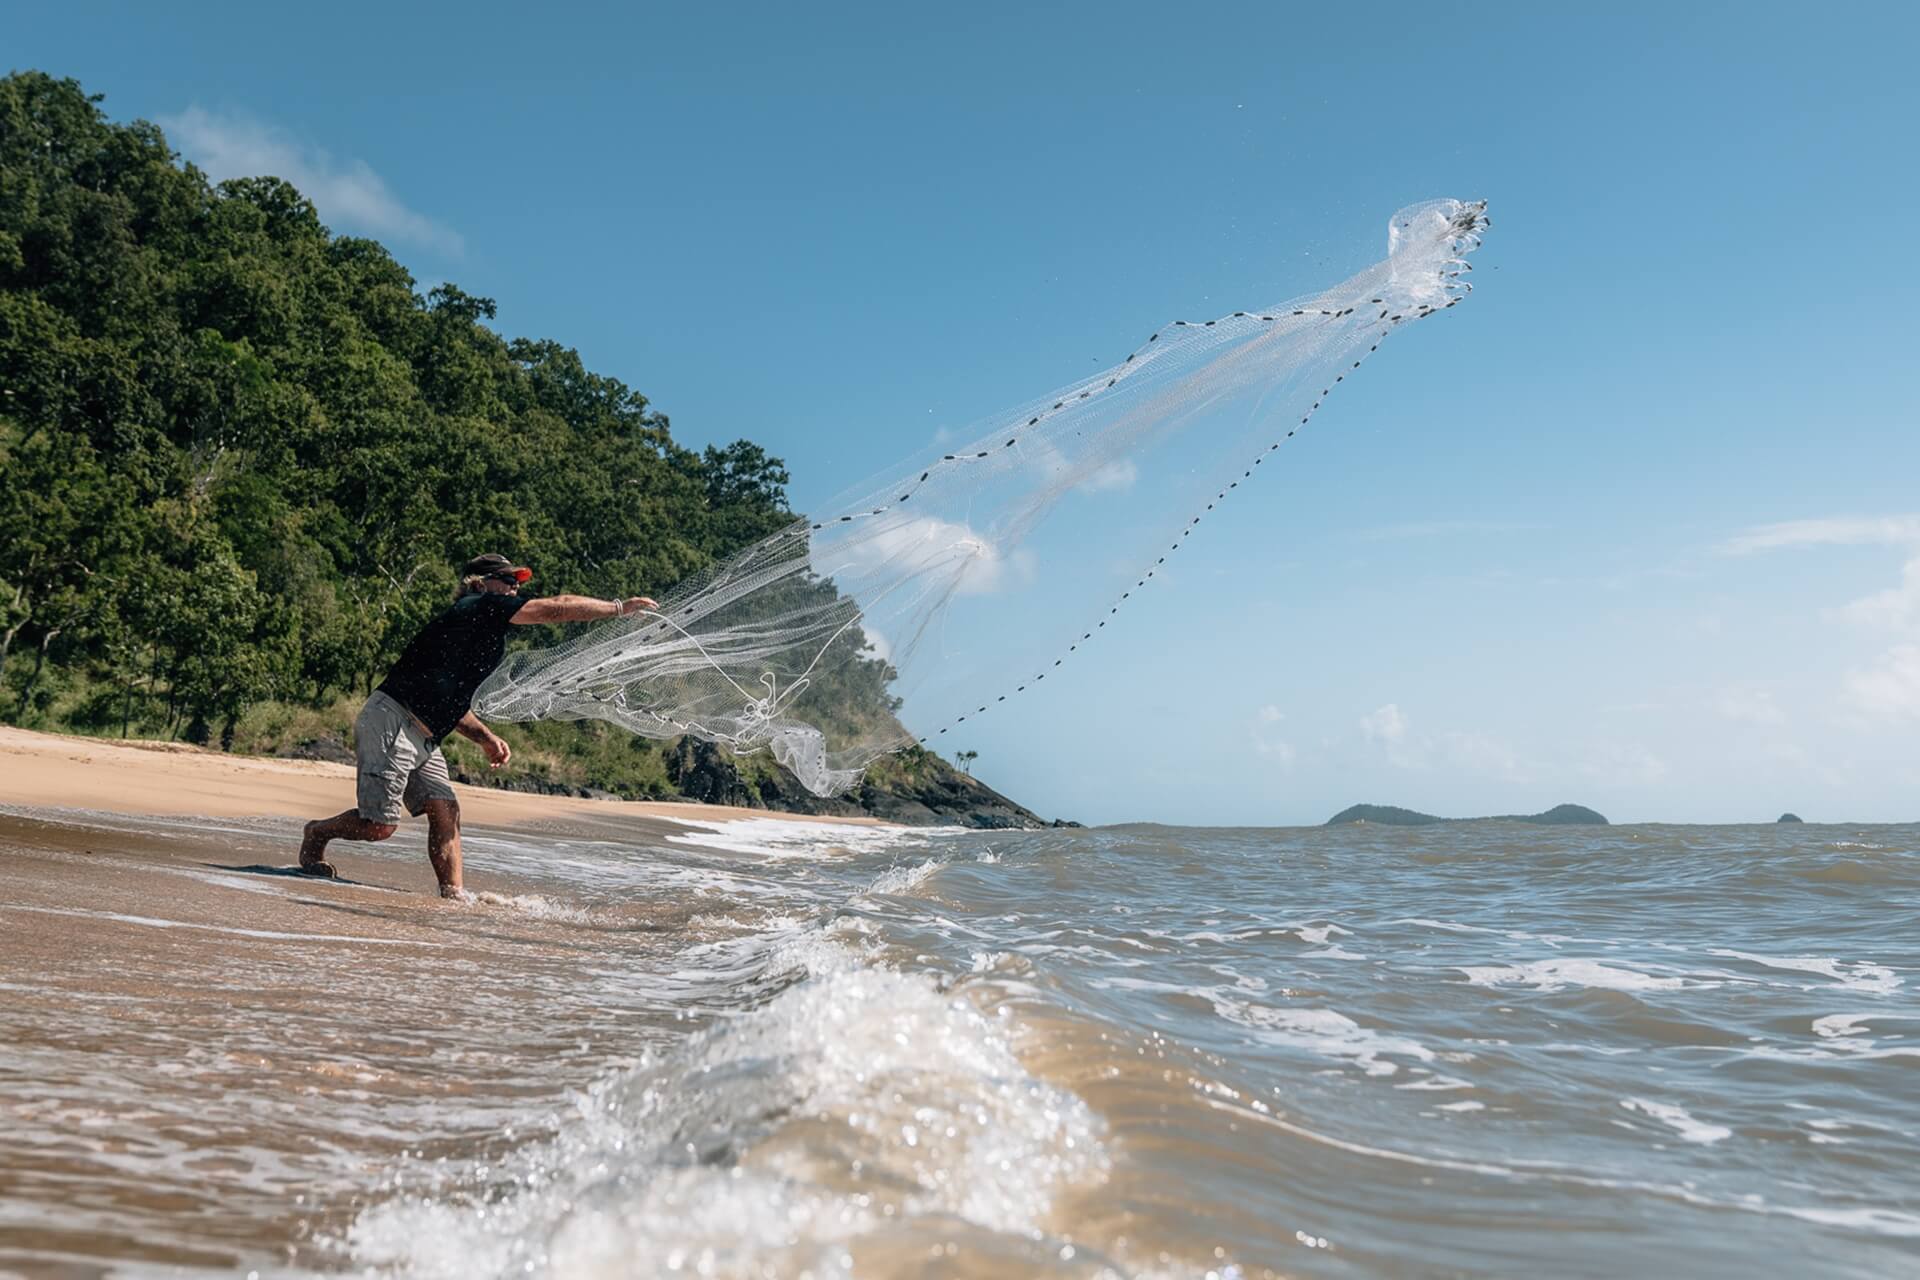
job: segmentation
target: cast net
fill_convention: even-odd
[[[1107,370],[983,420],[950,444],[872,481],[669,591],[656,612],[607,623],[556,647],[512,653],[480,689],[473,704],[482,717],[509,720],[601,718],[655,739],[692,734],[740,753],[766,750],[822,797],[850,790],[875,758],[912,744],[951,745],[960,727],[1013,697],[1034,694],[1157,577],[1166,575],[1203,518],[1242,487],[1396,329],[1455,305],[1469,292],[1467,259],[1487,225],[1484,204],[1442,199],[1401,210],[1390,222],[1387,258],[1313,296],[1203,321],[1172,321]]]

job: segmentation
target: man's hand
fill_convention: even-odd
[[[455,731],[480,746],[493,768],[497,769],[506,765],[511,757],[511,749],[507,742],[496,734],[470,710],[455,724]]]
[[[619,616],[625,616],[645,610],[657,610],[658,604],[654,599],[643,596],[629,597],[619,603]]]

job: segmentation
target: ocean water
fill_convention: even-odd
[[[470,835],[469,882],[503,886],[463,909],[384,889],[305,885],[245,871],[288,833],[272,822],[202,828],[71,816],[8,832],[0,1092],[15,1131],[0,1182],[0,1267],[110,1271],[115,1265],[446,1276],[957,1276],[1898,1275],[1920,1273],[1920,827],[1535,827],[1502,824],[1242,830],[1142,826],[1034,832],[917,832],[779,821]],[[175,850],[125,886],[90,869],[143,841]],[[349,873],[374,882],[417,849],[342,847]],[[139,910],[120,898],[175,884]]]

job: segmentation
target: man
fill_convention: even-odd
[[[393,836],[403,813],[428,817],[428,853],[444,898],[464,897],[458,803],[438,743],[453,731],[479,744],[495,769],[508,763],[511,749],[470,711],[472,695],[503,658],[508,626],[614,618],[658,606],[650,597],[632,597],[620,602],[570,595],[524,600],[516,593],[533,574],[499,554],[485,554],[468,561],[453,603],[414,638],[356,718],[357,806],[331,818],[307,823],[300,851],[300,870],[320,877],[335,878],[339,873],[323,856],[332,839],[379,841]]]

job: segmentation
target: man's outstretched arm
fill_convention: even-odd
[[[641,595],[623,600],[610,600],[574,595],[558,595],[525,601],[510,620],[518,625],[610,619],[658,607],[653,599]]]

